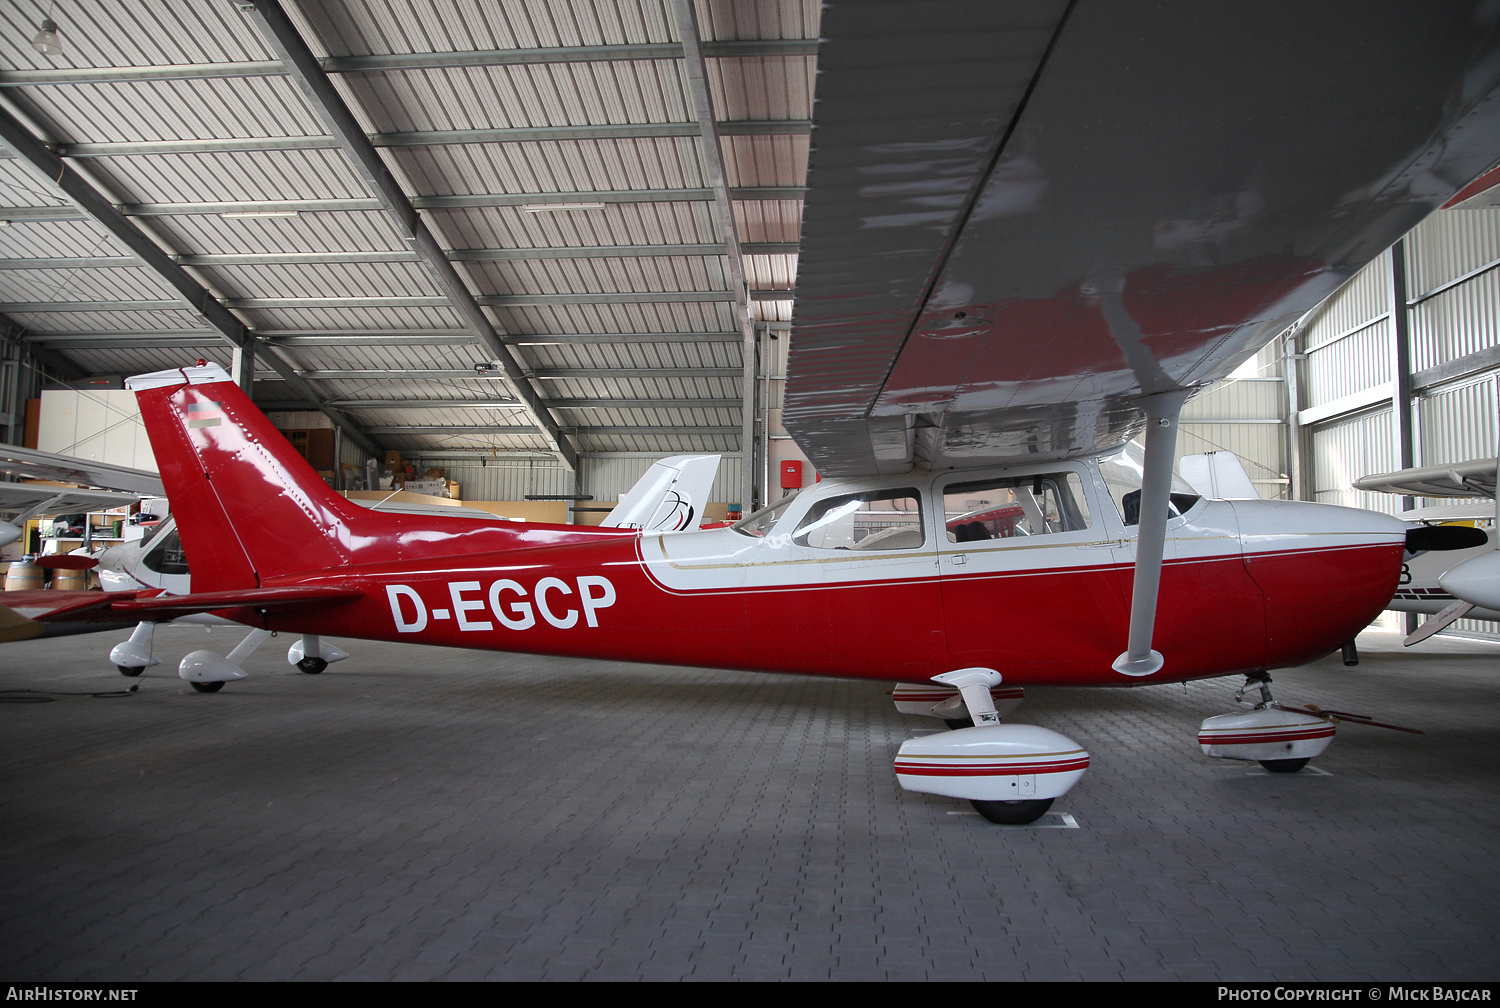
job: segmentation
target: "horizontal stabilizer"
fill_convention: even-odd
[[[0,604],[0,643],[23,640],[41,636],[43,629],[41,624],[17,613],[7,606]]]
[[[161,595],[150,598],[115,601],[111,607],[113,611],[155,620],[168,620],[185,615],[231,608],[248,607],[262,610],[352,601],[363,597],[364,591],[356,588],[300,586],[296,587],[262,588],[190,594],[178,596]]]
[[[111,614],[110,605],[121,598],[121,593],[103,593],[96,591],[82,591],[40,589],[7,591],[0,595],[0,602],[25,618],[43,623],[58,622],[98,622],[119,623],[126,618]]]

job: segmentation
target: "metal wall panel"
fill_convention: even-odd
[[[501,457],[493,459],[456,462],[450,459],[434,460],[431,464],[445,469],[447,478],[460,483],[460,492],[464,501],[523,501],[528,495],[565,494],[571,492],[567,478],[570,472],[552,459],[509,459]]]
[[[1387,409],[1326,425],[1311,431],[1314,501],[1368,509],[1393,514],[1401,510],[1401,498],[1395,495],[1357,491],[1351,488],[1352,481],[1364,475],[1394,471],[1399,464],[1394,442],[1391,410]]]
[[[1500,258],[1500,214],[1490,209],[1443,211],[1430,217],[1416,228],[1404,239],[1407,256],[1408,282],[1408,298],[1413,299]]]
[[[1314,348],[1362,326],[1390,310],[1389,278],[1391,267],[1390,253],[1387,251],[1369,263],[1326,301],[1305,331],[1303,345],[1308,349]]]
[[[1184,406],[1181,416],[1183,422],[1202,422],[1208,420],[1281,420],[1284,408],[1284,390],[1280,380],[1238,380],[1230,379],[1216,384]]]
[[[1418,372],[1500,343],[1500,271],[1491,271],[1465,282],[1413,307],[1411,311],[1411,358],[1413,371]]]
[[[1336,340],[1321,342],[1315,349],[1309,350],[1305,364],[1302,408],[1314,407],[1391,381],[1391,322],[1387,317]]]
[[[1480,379],[1442,388],[1421,396],[1416,402],[1418,447],[1421,466],[1460,462],[1496,455],[1498,421],[1496,389],[1497,377],[1493,373]]]

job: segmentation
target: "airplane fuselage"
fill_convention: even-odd
[[[1389,601],[1401,568],[1404,525],[1368,511],[1271,501],[1200,501],[1171,524],[1155,640],[1168,663],[1158,675],[1129,680],[1110,669],[1126,635],[1134,543],[1093,462],[1087,460],[1008,469],[914,474],[870,480],[828,482],[801,494],[759,535],[731,528],[669,535],[616,534],[527,525],[528,538],[554,538],[556,543],[394,559],[402,548],[389,542],[389,559],[263,582],[266,586],[332,584],[364,589],[363,599],[324,608],[314,616],[235,614],[235,618],[271,629],[494,650],[918,682],[956,667],[981,666],[1002,670],[1009,684],[1123,685],[1184,680],[1302,664],[1332,650],[1369,622]],[[1088,527],[985,541],[954,542],[943,512],[944,490],[989,476],[1032,478],[1072,473]],[[814,545],[796,533],[827,501],[873,491],[911,493],[903,548]],[[361,554],[381,553],[376,543],[365,542]]]

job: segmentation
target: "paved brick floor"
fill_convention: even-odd
[[[354,657],[314,678],[284,664],[285,637],[270,641],[246,666],[252,678],[201,696],[175,678],[175,660],[205,643],[203,630],[165,627],[158,635],[163,663],[131,698],[0,704],[0,772],[3,776],[0,979],[17,981],[223,979],[777,980],[1262,979],[1494,980],[1499,974],[1500,646],[1436,640],[1404,655],[1392,634],[1366,634],[1364,664],[1347,670],[1334,659],[1277,676],[1280,699],[1356,711],[1427,730],[1425,737],[1347,725],[1314,774],[1272,775],[1202,757],[1193,740],[1200,719],[1229,710],[1234,680],[1127,690],[1035,690],[1016,718],[1070,733],[1093,753],[1093,769],[1058,806],[1079,828],[995,828],[955,801],[902,793],[889,766],[898,743],[936,723],[895,714],[883,685],[344,642]],[[128,684],[102,660],[112,634],[8,645],[0,654],[0,689],[114,690]],[[223,652],[237,639],[218,630],[205,642]]]

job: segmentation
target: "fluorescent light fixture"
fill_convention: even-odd
[[[31,46],[39,52],[48,55],[55,55],[62,52],[62,47],[59,37],[57,24],[49,18],[45,18],[39,23],[40,31],[31,41]]]
[[[575,202],[571,203],[553,203],[523,204],[519,205],[519,210],[524,213],[542,213],[589,210],[597,210],[605,208],[606,204],[602,202]]]
[[[228,219],[274,218],[294,218],[299,216],[299,211],[292,210],[224,212],[220,214],[221,218]]]

